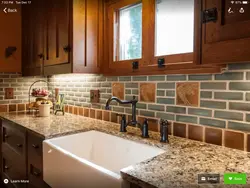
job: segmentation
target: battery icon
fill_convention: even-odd
[[[248,1],[242,1],[242,4],[248,4]]]

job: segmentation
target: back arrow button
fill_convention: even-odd
[[[7,13],[7,10],[6,12],[7,8],[5,8],[4,7],[3,12]]]

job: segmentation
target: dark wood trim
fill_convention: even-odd
[[[194,49],[193,58],[194,64],[198,64],[197,65],[201,64],[201,58],[202,40],[202,24],[201,19],[202,1],[200,0],[194,0]]]

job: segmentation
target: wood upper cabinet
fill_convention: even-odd
[[[34,69],[34,65],[41,65],[42,74],[47,75],[69,73],[99,73],[100,62],[102,59],[103,51],[103,12],[104,8],[102,0],[46,0],[41,2],[32,1],[32,5],[22,7],[27,10],[23,15],[23,30],[31,31],[27,35],[23,35],[23,45],[24,51],[23,59],[24,67],[30,67],[32,64],[32,69]],[[30,50],[35,54],[32,59],[29,54]],[[29,71],[24,75],[31,75]],[[41,74],[36,72],[36,75]],[[35,29],[36,34],[33,33]]]
[[[215,64],[220,63],[243,62],[249,62],[250,58],[250,7],[249,0],[247,4],[246,1],[238,1],[222,0],[202,0],[200,4],[200,9],[203,11],[207,11],[207,17],[208,19],[206,23],[202,24],[201,49],[201,53],[199,57],[202,64]],[[210,18],[213,21],[209,21]]]
[[[73,31],[73,35],[72,39],[73,43],[73,73],[100,73],[100,66],[103,59],[103,42],[104,10],[104,0],[73,0],[73,20],[72,25]]]
[[[7,7],[1,3],[0,8],[0,22],[1,26],[0,37],[0,72],[21,72],[21,32],[21,7],[16,5],[8,5],[8,8],[17,10],[17,12],[9,13],[4,13],[3,9]],[[7,47],[13,47],[17,48],[13,55],[9,56],[11,57],[6,57],[5,53]]]
[[[44,48],[44,28],[43,30],[44,22],[44,10],[41,1],[34,1],[32,5],[22,7],[22,62],[22,71],[23,75],[39,75],[43,73]]]

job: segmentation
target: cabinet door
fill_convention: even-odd
[[[201,60],[203,64],[221,63],[240,62],[250,61],[250,1],[241,1],[219,0],[202,0],[202,10],[208,10],[212,11],[214,7],[217,12],[217,19],[203,24],[202,29],[202,49]]]
[[[69,63],[69,52],[70,48],[69,43],[69,0],[46,0],[44,4],[45,6],[46,14],[44,15],[46,20],[45,27],[45,55],[44,66],[51,66],[60,64]]]
[[[99,73],[100,63],[103,59],[103,13],[104,7],[103,0],[74,0],[73,7],[73,50],[74,48],[73,55],[73,73]]]
[[[17,5],[9,5],[7,6],[1,3],[0,8],[0,22],[1,26],[0,43],[0,72],[21,72],[21,6]],[[9,57],[5,57],[5,49],[9,47],[16,47],[16,51],[13,55]],[[17,11],[18,12],[14,12],[10,13],[10,12],[6,13],[5,14],[3,10],[7,7],[10,9],[16,9]]]
[[[35,1],[30,4],[30,5],[22,7],[22,42],[23,49],[22,52],[22,64],[23,74],[24,76],[39,75],[43,74],[43,70],[44,48],[44,9],[42,5],[41,1]]]

